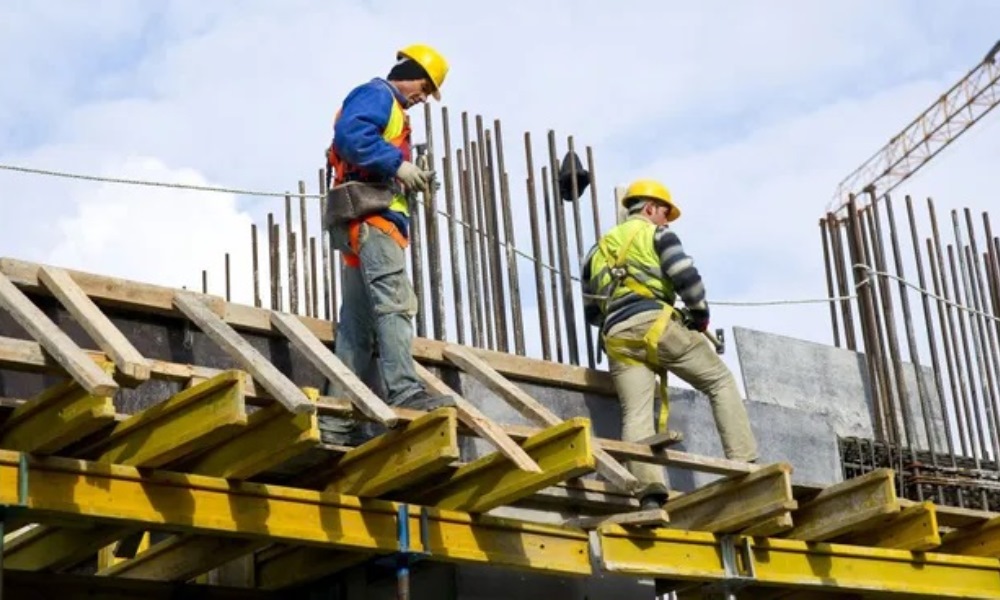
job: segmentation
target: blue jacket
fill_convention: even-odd
[[[334,146],[343,160],[388,179],[394,176],[403,160],[402,152],[382,138],[382,133],[387,125],[391,113],[393,94],[402,106],[406,106],[406,99],[390,84],[384,79],[376,78],[357,87],[348,94],[343,103],[340,116],[334,127]]]

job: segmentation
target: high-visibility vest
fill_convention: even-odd
[[[382,133],[383,139],[394,146],[400,149],[404,161],[409,161],[411,154],[411,129],[408,115],[393,94],[393,102],[388,122]],[[336,150],[335,145],[331,144],[327,151],[328,166],[331,172],[336,173],[333,185],[338,185],[348,181],[366,181],[371,182],[382,181],[386,178],[371,173],[360,167],[349,163],[341,158]],[[389,209],[403,214],[409,217],[409,207],[406,197],[401,193],[396,193]],[[341,110],[337,111],[334,123],[341,117]]]
[[[654,299],[672,307],[676,297],[672,283],[662,275],[660,258],[654,248],[654,237],[656,225],[644,218],[636,216],[615,227],[598,241],[598,250],[591,259],[591,289],[599,299],[601,312],[606,315],[609,304],[629,294],[636,294],[645,298]]]

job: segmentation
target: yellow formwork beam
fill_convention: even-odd
[[[3,569],[26,570],[58,570],[70,567],[92,555],[97,547],[108,544],[133,532],[134,528],[124,527],[104,527],[100,525],[85,525],[73,528],[36,525],[23,528],[4,539]]]
[[[953,531],[944,536],[941,551],[958,553],[973,556],[1000,558],[1000,517],[995,517],[985,522]]]
[[[328,492],[368,497],[373,497],[412,485],[429,476],[440,471],[449,464],[459,459],[457,411],[453,408],[439,408],[411,422],[404,427],[391,430],[346,453],[337,463],[326,488]]]
[[[41,522],[48,518],[89,522],[100,521],[117,526],[252,539],[376,553],[397,551],[397,503],[291,488],[169,472],[143,470],[126,466],[52,457],[27,459],[28,495],[25,517]],[[427,539],[431,557],[439,560],[477,562],[557,573],[586,575],[591,572],[587,534],[571,528],[427,508],[426,529],[422,532],[420,511],[410,511],[409,524],[412,540]],[[0,504],[14,505],[18,502],[19,453],[0,450]]]
[[[674,580],[719,583],[726,581],[752,585],[783,587],[820,592],[876,594],[880,597],[1000,599],[1000,564],[997,560],[935,553],[915,553],[907,551],[792,540],[742,537],[721,539],[710,533],[663,529],[639,531],[610,526],[598,532],[602,565],[607,571]],[[728,573],[723,558],[722,542],[733,539],[733,555],[739,557]],[[742,577],[740,581],[731,580],[734,573]]]
[[[50,387],[25,403],[17,407],[0,428],[0,447],[39,454],[52,454],[114,422],[115,412],[112,396],[100,396],[91,394],[74,381],[70,380]],[[105,373],[112,374],[115,366],[109,362],[99,365]]]
[[[900,512],[889,515],[881,522],[874,524],[865,531],[838,539],[838,542],[858,545],[914,551],[927,551],[940,547],[942,539],[938,526],[936,508],[932,502],[925,502],[906,508]]]
[[[590,421],[585,418],[574,418],[548,428],[525,441],[522,447],[542,469],[541,473],[528,472],[521,469],[500,452],[491,453],[458,469],[442,484],[417,495],[419,502],[437,507],[477,513],[510,503],[563,480],[592,472],[596,465],[590,433]]]
[[[248,541],[244,539],[220,537],[178,535],[158,543],[140,552],[133,558],[122,561],[114,561],[98,571],[98,576],[124,577],[132,579],[183,581],[189,580],[220,565],[264,547],[268,542],[264,540]],[[207,565],[205,561],[211,561],[212,565]]]
[[[244,395],[246,374],[233,370],[224,372],[206,381],[187,389],[120,422],[107,437],[95,445],[99,462],[157,468],[212,447],[232,435],[247,423]],[[87,456],[94,450],[86,449],[81,454]]]
[[[800,504],[800,508],[793,513],[794,527],[782,537],[809,541],[826,541],[850,534],[864,532],[876,523],[901,510],[901,504],[897,496],[894,481],[894,472],[890,469],[879,469],[856,478],[849,479],[824,489],[813,498]]]
[[[350,552],[332,552],[324,549],[301,547],[291,548],[283,547],[263,552],[257,557],[255,579],[258,587],[267,590],[276,590],[313,581],[359,564],[371,558],[371,554]]]
[[[319,445],[321,440],[316,414],[301,414],[289,413],[282,405],[275,403],[254,411],[247,419],[247,425],[235,431],[235,435],[199,456],[191,463],[185,465],[184,470],[193,473],[235,479],[245,479],[266,471]],[[315,403],[319,390],[305,387],[306,396]]]

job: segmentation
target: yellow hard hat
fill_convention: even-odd
[[[433,94],[434,98],[440,101],[440,88],[444,82],[449,69],[448,63],[444,56],[428,45],[420,44],[413,44],[399,50],[397,54],[397,60],[405,57],[414,61],[420,65],[428,75],[435,88]]]
[[[681,211],[673,201],[669,190],[661,183],[655,180],[649,179],[640,179],[633,182],[629,185],[625,194],[621,200],[621,205],[626,208],[630,200],[636,198],[649,198],[663,203],[669,206],[668,221],[673,221],[680,217]]]

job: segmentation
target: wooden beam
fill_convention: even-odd
[[[684,436],[682,432],[670,430],[665,432],[661,432],[640,440],[635,441],[637,444],[648,445],[654,450],[661,448],[666,447],[680,443],[684,441]]]
[[[879,469],[859,477],[850,479],[826,488],[814,498],[804,503],[793,515],[796,526],[783,537],[808,541],[826,541],[840,536],[863,531],[886,516],[900,510],[893,479],[894,473],[889,469]]]
[[[374,497],[415,484],[429,476],[440,471],[459,458],[456,411],[452,408],[439,408],[398,429],[391,430],[348,452],[338,461],[326,490],[335,493],[366,497]]]
[[[389,428],[397,426],[398,420],[395,414],[386,403],[368,388],[339,358],[305,327],[297,316],[271,311],[270,316],[272,324],[286,336],[290,341],[320,373],[337,384],[357,408],[371,419]]]
[[[540,466],[498,425],[481,412],[477,407],[468,401],[448,386],[427,369],[417,363],[415,365],[417,373],[433,393],[441,395],[447,395],[453,397],[458,413],[459,419],[468,427],[482,438],[488,441],[523,471],[538,473],[543,472]]]
[[[4,275],[0,272],[0,306],[8,311],[17,323],[29,333],[82,387],[95,396],[113,396],[118,390],[118,385],[108,374],[103,371],[54,323]]]
[[[321,438],[316,414],[290,413],[275,402],[250,414],[246,426],[233,431],[235,435],[195,458],[193,462],[183,465],[183,471],[230,479],[246,479],[269,470],[319,445]],[[313,388],[305,390],[308,397],[315,402],[319,392]]]
[[[79,452],[79,456],[95,456],[99,462],[155,468],[165,466],[212,447],[230,437],[247,424],[243,393],[244,373],[235,370],[225,372],[199,385],[182,391],[163,402],[153,405],[117,424],[107,436]]]
[[[593,471],[595,464],[590,435],[590,420],[582,418],[574,418],[549,428],[524,442],[523,447],[544,470],[539,474],[525,472],[512,465],[502,454],[494,453],[483,457],[460,468],[442,483],[417,493],[418,502],[440,508],[476,513],[484,512],[528,496],[557,482]]]
[[[786,463],[775,463],[748,475],[735,476],[717,481],[668,501],[664,507],[670,516],[673,528],[721,533],[734,533],[762,521],[773,518],[794,509],[798,506],[792,495],[791,480],[792,466]]]
[[[615,398],[613,382],[607,372],[487,350],[476,351],[500,372],[513,379],[544,384],[556,383],[564,388]],[[98,305],[125,308],[135,311],[163,315],[178,316],[173,305],[173,296],[179,290],[94,274],[70,270],[70,274],[77,283]],[[221,297],[205,295],[201,298],[217,314],[235,329],[273,335],[277,334],[266,309],[226,302]],[[39,264],[11,258],[0,258],[0,272],[6,275],[17,285],[33,292],[48,293],[38,279]],[[442,354],[446,343],[428,338],[414,338],[413,354],[416,359],[430,364],[449,364]],[[299,318],[323,343],[333,342],[333,327],[329,321],[306,317]]]
[[[988,521],[950,532],[944,536],[939,552],[983,557],[1000,558],[1000,515]]]
[[[931,502],[924,502],[887,515],[863,531],[839,538],[834,542],[857,545],[924,552],[939,547],[942,541],[937,522],[935,505]]]
[[[234,358],[278,401],[288,410],[294,413],[313,413],[317,410],[314,403],[309,401],[300,389],[254,348],[247,341],[216,315],[196,296],[186,293],[177,293],[174,299],[175,305],[196,324],[201,330]]]
[[[588,517],[581,517],[567,520],[565,525],[585,529],[596,529],[604,525],[613,524],[624,526],[643,527],[667,527],[670,523],[667,511],[662,509],[653,509],[616,514]]]
[[[77,382],[70,380],[51,387],[15,409],[0,428],[0,446],[7,448],[43,455],[53,454],[111,424],[115,419],[115,410],[111,396],[94,396],[81,388]],[[113,370],[113,365],[105,363],[105,372]]]
[[[480,381],[521,413],[525,417],[542,425],[551,426],[563,422],[560,418],[494,369],[480,358],[467,349],[456,345],[448,345],[443,354],[459,367]],[[598,472],[625,491],[635,491],[641,484],[623,465],[613,458],[603,448],[595,447],[594,451]]]
[[[39,270],[39,279],[60,302],[104,352],[113,360],[120,372],[133,381],[141,382],[149,379],[151,368],[148,362],[73,280],[67,272],[59,268],[44,266]]]

